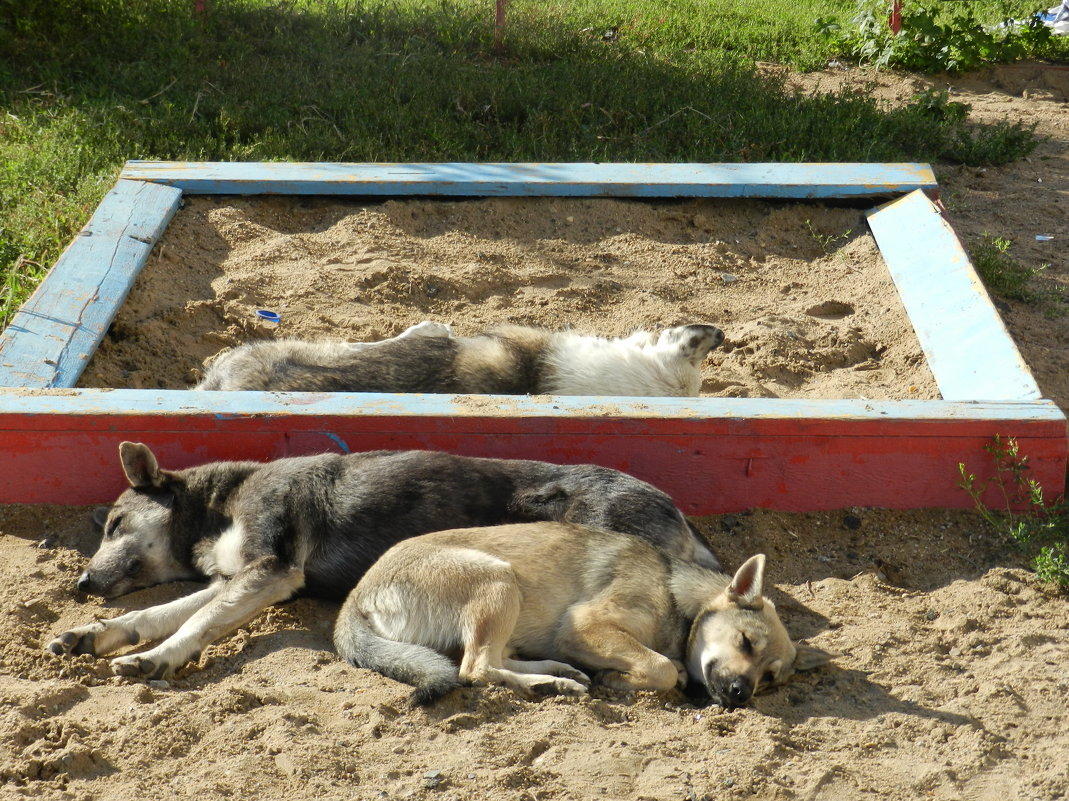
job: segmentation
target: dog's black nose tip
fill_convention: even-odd
[[[90,573],[86,570],[79,578],[77,582],[77,589],[82,592],[89,592],[92,585],[92,579]]]
[[[730,685],[728,689],[728,696],[729,700],[733,705],[740,706],[746,703],[752,695],[752,691],[749,682],[741,677],[734,680]]]

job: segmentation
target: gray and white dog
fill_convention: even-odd
[[[333,341],[273,340],[247,344],[214,356],[196,390],[230,390],[482,394],[542,394],[619,396],[698,396],[701,383],[700,367],[708,352],[722,343],[725,334],[716,326],[699,324],[670,328],[655,334],[640,331],[623,338],[603,338],[570,331],[556,332],[516,325],[500,326],[476,337],[458,337],[444,324],[424,321],[387,340],[368,343]]]
[[[270,462],[218,462],[176,471],[162,470],[148,446],[124,441],[118,450],[130,486],[107,512],[101,545],[77,583],[79,590],[111,598],[144,587],[181,579],[211,579],[209,586],[177,600],[66,631],[46,645],[53,653],[104,655],[143,641],[163,641],[149,650],[112,659],[113,670],[121,675],[164,677],[198,655],[204,646],[244,623],[260,611],[299,592],[342,600],[376,559],[397,541],[443,528],[545,520],[571,522],[641,536],[668,555],[716,566],[717,560],[667,495],[646,483],[618,471],[591,465],[564,466],[535,461],[474,458],[427,451],[384,451],[285,458]]]

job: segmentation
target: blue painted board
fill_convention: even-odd
[[[611,422],[620,419],[670,419],[682,422],[714,419],[748,421],[780,419],[805,424],[807,420],[906,421],[1032,420],[1065,423],[1065,416],[1053,402],[951,402],[943,400],[892,401],[750,398],[703,398],[453,395],[437,394],[217,392],[146,389],[73,389],[63,392],[40,390],[0,390],[0,414],[30,414],[40,416],[39,424],[47,428],[47,417],[99,417],[107,428],[109,416],[171,415],[206,414],[221,419],[267,420],[279,417],[304,418],[351,416],[366,418],[416,417],[459,419],[559,418],[581,420],[586,427],[595,421]]]
[[[931,168],[925,164],[810,163],[700,164],[566,163],[316,163],[172,162],[129,161],[121,174],[124,178],[168,184],[191,194],[267,194],[505,196],[701,197],[832,198],[891,195],[919,189],[935,189],[937,185]]]
[[[968,257],[946,219],[922,192],[916,191],[867,213],[869,225],[879,246],[944,400],[1023,401],[1041,398],[1041,392],[987,294]]]
[[[73,387],[125,299],[140,270],[181,202],[180,189],[138,181],[121,180],[109,191],[86,226],[80,232],[0,336],[0,387]]]

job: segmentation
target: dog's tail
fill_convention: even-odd
[[[387,639],[376,633],[363,613],[350,604],[346,604],[341,611],[335,628],[334,643],[340,656],[354,666],[373,670],[395,680],[412,685],[416,688],[408,700],[411,706],[421,706],[431,703],[461,685],[456,665],[446,656],[425,646]]]

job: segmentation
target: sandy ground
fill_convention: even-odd
[[[938,397],[936,386],[860,209],[718,200],[657,203],[602,199],[498,199],[463,201],[393,200],[369,203],[327,200],[192,198],[172,223],[81,381],[82,386],[182,388],[196,382],[203,360],[222,348],[261,338],[337,338],[364,342],[390,336],[425,318],[451,324],[460,335],[473,335],[504,321],[611,336],[693,322],[710,322],[726,330],[727,342],[704,365],[703,393],[741,397]],[[263,322],[255,313],[262,308],[280,313],[280,324]]]
[[[305,598],[273,609],[213,646],[169,683],[148,684],[112,677],[104,660],[54,658],[41,645],[65,627],[179,596],[188,586],[157,587],[107,604],[75,594],[72,585],[96,543],[85,508],[0,508],[0,798],[141,799],[148,795],[187,798],[515,799],[1059,799],[1069,794],[1069,599],[1049,592],[970,512],[862,510],[798,516],[765,511],[695,520],[725,564],[734,567],[752,552],[767,552],[774,596],[792,633],[838,654],[833,666],[802,676],[737,712],[695,707],[676,695],[615,696],[599,690],[591,699],[528,701],[501,689],[463,689],[426,711],[405,711],[406,687],[337,662],[328,639],[336,606]],[[728,332],[728,346],[707,364],[705,394],[902,397],[931,391],[907,341],[891,340],[895,305],[878,298],[878,265],[856,210],[754,206],[666,204],[651,210],[625,202],[606,214],[581,201],[560,204],[554,220],[537,219],[511,204],[482,204],[477,247],[439,209],[390,203],[341,211],[316,201],[287,221],[275,201],[264,204],[191,203],[187,216],[212,223],[196,248],[215,272],[171,275],[180,307],[153,306],[152,292],[131,295],[134,316],[111,336],[112,364],[91,365],[87,385],[187,386],[204,356],[246,338],[279,334],[256,322],[248,310],[277,304],[287,334],[377,338],[424,317],[452,320],[466,334],[500,318],[556,327],[568,323],[601,333],[711,318]],[[1036,285],[1055,299],[1033,305],[999,302],[1004,318],[1047,396],[1069,409],[1069,325],[1058,314],[1069,273],[1064,245],[1069,217],[1069,72],[1015,67],[957,81],[953,92],[982,120],[1008,115],[1035,122],[1046,140],[1029,160],[1001,168],[937,168],[944,200],[966,245],[986,233],[1014,239],[1013,254],[1028,265],[1050,264]],[[891,102],[934,82],[851,71],[799,77],[808,88],[866,85]],[[309,264],[330,263],[352,280],[330,285],[321,273],[273,266],[280,256],[263,243],[263,228],[306,244]],[[158,328],[175,339],[164,375],[123,346],[134,330]],[[257,285],[227,284],[222,265],[235,251],[246,251],[266,277]],[[476,252],[460,273],[435,267],[454,244]],[[718,225],[725,216],[747,233],[728,237]],[[634,263],[674,264],[657,271],[626,269]],[[359,245],[346,254],[336,244],[350,234]],[[514,251],[513,234],[526,234],[532,244]]]

